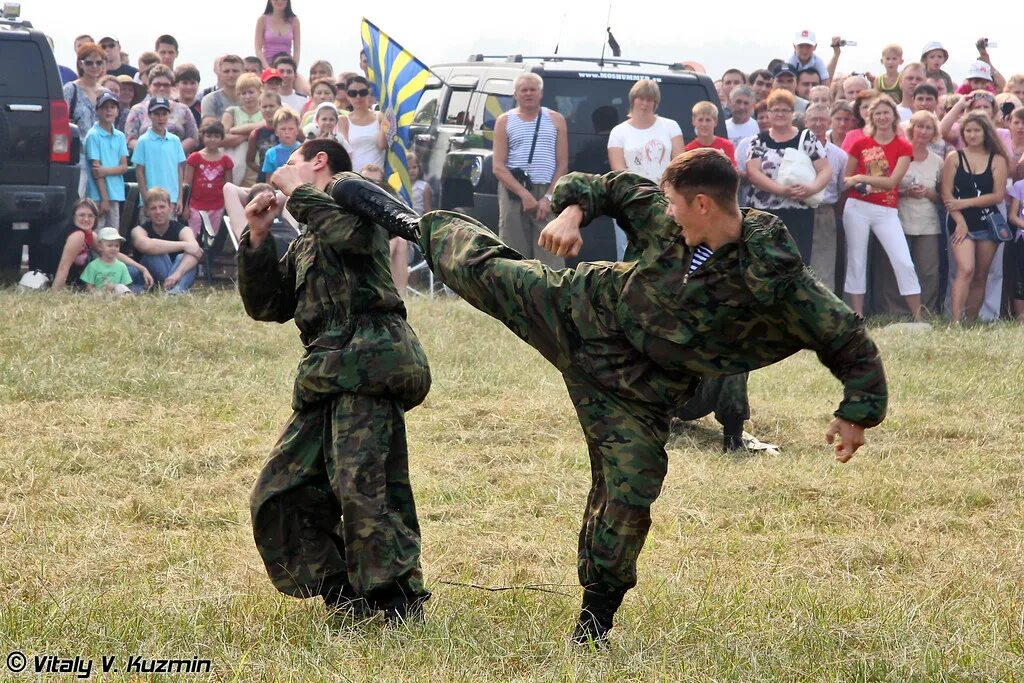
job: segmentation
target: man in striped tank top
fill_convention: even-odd
[[[509,246],[529,259],[536,259],[553,268],[564,267],[564,259],[540,249],[537,244],[540,233],[550,215],[552,191],[557,180],[566,173],[568,165],[568,146],[566,122],[562,114],[540,106],[543,95],[543,81],[539,75],[532,73],[518,75],[514,83],[516,107],[498,117],[495,124],[493,152],[493,173],[498,180],[499,222],[499,237]]]
[[[864,429],[881,423],[887,409],[887,387],[881,359],[861,320],[805,268],[795,243],[782,221],[772,214],[737,206],[738,175],[733,163],[717,150],[704,148],[681,153],[666,167],[661,188],[635,173],[615,172],[602,176],[573,173],[560,180],[553,194],[553,211],[560,215],[541,232],[541,246],[564,258],[578,254],[583,242],[579,228],[608,213],[624,230],[640,257],[630,262],[581,263],[574,269],[554,270],[511,249],[480,223],[454,212],[432,211],[417,221],[414,213],[370,184],[357,180],[340,181],[332,196],[346,210],[364,216],[393,233],[419,243],[430,266],[441,281],[474,306],[502,322],[561,371],[585,436],[591,462],[592,483],[579,539],[578,572],[583,589],[582,607],[572,640],[584,644],[604,642],[626,592],[637,584],[636,563],[651,524],[651,511],[669,467],[666,450],[671,412],[693,395],[701,377],[735,375],[769,365],[807,348],[844,384],[844,397],[824,435],[839,462],[847,462],[864,442]]]

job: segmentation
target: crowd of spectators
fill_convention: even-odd
[[[992,64],[986,38],[975,43],[978,54],[959,86],[943,68],[950,54],[938,41],[924,45],[918,62],[905,59],[902,46],[891,44],[881,49],[879,74],[839,72],[845,40],[833,36],[829,61],[822,60],[814,33],[805,29],[794,36],[792,56],[748,73],[729,68],[716,83],[734,160],[745,180],[740,203],[775,213],[784,219],[806,263],[858,312],[909,314],[916,319],[948,313],[952,321],[997,318],[1006,299],[1012,315],[1024,321],[1024,236],[1020,197],[1024,195],[1024,74],[1004,77]],[[728,149],[697,126],[707,105],[695,106],[693,124],[698,137],[686,146],[715,146],[727,153]],[[794,178],[791,169],[802,164],[808,167],[806,175]],[[614,164],[618,152],[609,144],[609,161]],[[1004,297],[1004,264],[1009,276]]]
[[[734,161],[743,178],[741,204],[778,214],[789,228],[804,261],[857,311],[908,314],[916,318],[949,312],[954,320],[997,317],[1003,295],[1003,262],[1014,270],[1013,313],[1024,320],[1024,247],[1019,235],[1004,246],[1005,230],[1024,227],[1024,74],[1006,78],[993,66],[984,40],[977,41],[978,57],[959,86],[944,69],[949,52],[937,41],[923,46],[919,61],[909,61],[898,44],[881,50],[878,75],[838,71],[846,41],[833,36],[827,62],[812,30],[798,31],[789,57],[750,71],[731,67],[716,81],[718,103],[702,102],[693,108],[693,140],[684,140],[678,122],[656,115],[660,94],[654,81],[640,81],[629,91],[630,118],[612,130],[607,144],[610,168],[631,170],[656,181],[669,160],[683,149],[715,147]],[[124,200],[123,171],[132,163],[139,183],[140,225],[149,242],[134,239],[133,226],[121,226],[139,263],[154,239],[179,239],[177,230],[153,231],[149,200],[161,188],[172,221],[178,217],[194,238],[199,236],[204,212],[216,227],[225,211],[224,199],[265,180],[305,138],[336,138],[350,152],[355,170],[384,167],[387,123],[376,109],[363,54],[359,71],[337,73],[329,61],[313,62],[307,77],[299,72],[301,30],[289,0],[269,0],[258,20],[252,56],[224,54],[214,64],[217,83],[200,91],[200,72],[193,64],[178,63],[179,43],[172,35],[158,36],[151,51],[137,56],[137,69],[115,38],[76,38],[77,71],[68,73],[64,94],[83,138],[81,195],[94,201],[99,223],[117,228]],[[516,107],[501,118],[495,132],[495,174],[501,184],[502,224],[515,224],[529,252],[532,232],[546,218],[545,202],[566,161],[559,156],[559,113],[540,107],[542,82],[516,82]],[[532,183],[519,178],[513,156],[536,173]],[[129,265],[135,289],[145,287],[142,269]],[[719,113],[725,118],[726,137],[716,136]],[[69,239],[78,244],[80,227],[68,226]],[[172,291],[189,278],[171,276]],[[175,273],[165,268],[149,268],[147,274]],[[618,249],[622,259],[626,243],[620,231]],[[171,253],[189,254],[189,247],[176,247]]]
[[[310,67],[308,77],[299,73],[301,42],[300,23],[288,0],[270,0],[257,20],[253,55],[224,54],[214,61],[215,84],[200,90],[200,70],[192,63],[179,63],[179,41],[172,35],[157,36],[152,50],[139,53],[134,66],[117,38],[82,35],[75,38],[76,69],[61,67],[65,98],[82,143],[80,195],[56,270],[54,288],[87,284],[81,279],[89,260],[101,258],[109,240],[94,239],[94,232],[105,226],[120,229],[133,257],[123,256],[132,281],[130,286],[90,287],[98,292],[139,292],[157,284],[173,294],[189,290],[203,256],[199,239],[206,224],[215,232],[241,214],[237,210],[254,186],[265,181],[306,138],[335,138],[351,153],[355,169],[383,167],[386,138],[366,74],[365,57],[360,58],[361,71],[336,72],[330,61],[318,60]],[[138,207],[124,207],[126,174],[138,183]],[[138,216],[133,225],[120,225],[123,215]],[[297,234],[283,221],[282,235]]]

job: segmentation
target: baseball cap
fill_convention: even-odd
[[[795,34],[794,41],[794,45],[800,45],[805,44],[815,46],[817,43],[816,37],[813,31],[807,30],[801,30]]]
[[[791,65],[787,63],[783,63],[775,68],[773,71],[773,77],[777,78],[781,75],[789,74],[795,78],[797,75],[797,70]]]
[[[946,60],[948,60],[949,56],[948,52],[939,41],[928,42],[923,48],[921,55],[921,61],[924,62],[924,56],[931,51],[940,50],[944,55]]]
[[[993,81],[991,68],[987,63],[980,61],[974,61],[969,68],[967,79],[983,79],[989,81]]]
[[[158,109],[165,109],[170,112],[171,106],[169,99],[162,97],[152,97],[148,105],[148,112],[151,113]]]
[[[104,227],[98,230],[96,234],[97,239],[104,241],[125,241],[125,237],[121,236],[117,228],[112,227]]]
[[[271,79],[276,78],[284,80],[279,70],[273,67],[269,67],[264,69],[261,74],[261,83],[267,83]]]
[[[119,45],[119,41],[113,37],[108,36],[101,38],[98,44],[102,47],[104,43],[114,43],[115,45]]]
[[[107,103],[112,102],[120,108],[119,99],[109,91],[103,90],[97,100],[95,107],[97,110]]]

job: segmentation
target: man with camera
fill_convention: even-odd
[[[536,259],[553,268],[564,267],[564,260],[539,248],[537,244],[540,233],[551,213],[551,191],[558,179],[566,173],[568,164],[567,123],[561,114],[540,106],[543,95],[543,80],[538,74],[524,72],[514,81],[514,95],[517,106],[499,117],[495,125],[493,152],[493,172],[498,181],[499,221],[499,236],[508,245],[529,259]]]

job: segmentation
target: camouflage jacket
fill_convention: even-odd
[[[620,264],[580,264],[575,277],[588,283],[587,308],[573,313],[586,324],[614,325],[654,364],[672,375],[717,376],[750,371],[784,359],[802,349],[811,349],[844,386],[844,398],[835,415],[870,428],[883,420],[887,405],[886,379],[877,348],[867,334],[860,319],[807,271],[783,222],[773,215],[750,209],[742,209],[742,240],[722,246],[691,275],[687,274],[694,249],[687,247],[674,220],[666,214],[667,199],[656,185],[632,173],[611,173],[601,176],[573,173],[562,178],[555,189],[552,206],[555,213],[574,203],[582,207],[585,225],[598,215],[610,215],[627,234],[635,262]]]
[[[329,195],[309,184],[298,187],[287,202],[288,210],[308,228],[293,242],[284,257],[278,262],[273,238],[252,249],[247,229],[242,236],[237,257],[239,289],[246,312],[255,320],[281,322],[294,319],[307,352],[296,371],[294,409],[341,392],[390,397],[409,408],[421,402],[429,390],[430,378],[426,357],[413,330],[406,321],[404,304],[394,287],[389,268],[389,242],[384,231],[357,217],[341,212]]]

